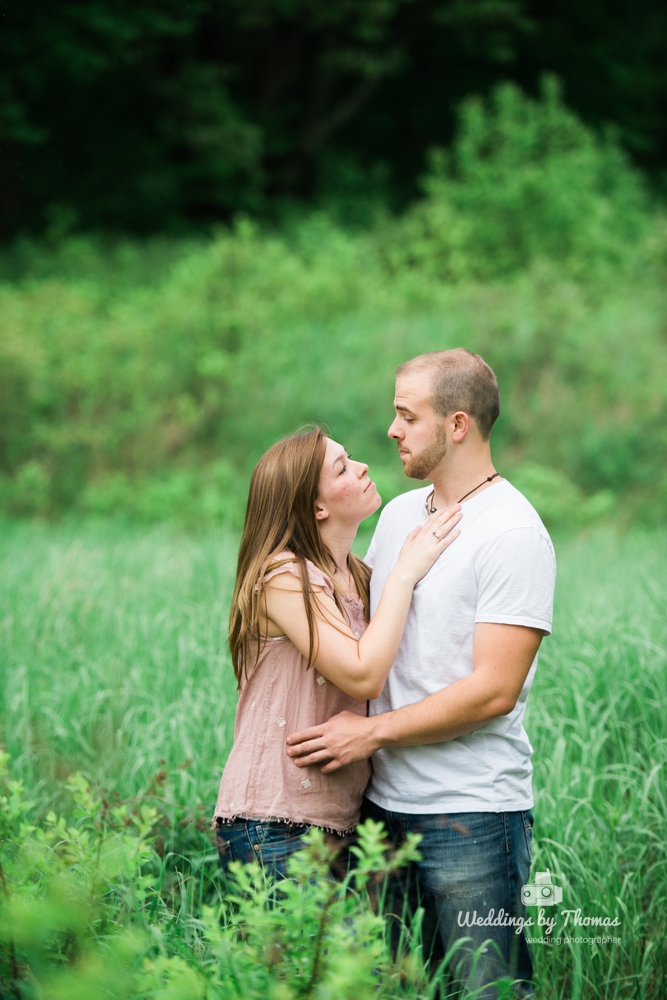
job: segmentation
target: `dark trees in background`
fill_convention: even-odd
[[[450,140],[457,102],[470,93],[484,93],[500,79],[512,79],[531,92],[545,70],[562,77],[566,101],[594,125],[614,124],[624,145],[659,181],[667,163],[667,59],[667,7],[652,0],[294,0],[73,0],[56,4],[42,0],[6,1],[0,8],[0,222],[5,239],[21,232],[60,231],[77,226],[137,232],[181,231],[226,218],[238,210],[265,213],[285,199],[320,199],[352,192],[374,193],[396,207],[414,194],[427,148]]]

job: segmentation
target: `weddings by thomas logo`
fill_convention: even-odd
[[[541,927],[543,937],[527,937],[528,943],[541,944],[620,943],[620,938],[609,936],[611,932],[605,929],[621,926],[620,917],[584,915],[581,908],[547,912],[547,907],[554,907],[563,902],[563,889],[553,883],[551,873],[548,868],[546,872],[536,872],[534,882],[522,886],[521,901],[525,907],[538,907],[536,915],[519,916],[507,914],[502,908],[497,912],[492,907],[486,915],[478,915],[477,911],[458,911],[458,927],[512,927],[517,935],[525,929]],[[562,917],[563,929],[569,928],[575,935],[554,937],[555,926]],[[604,935],[592,936],[589,930],[576,934],[576,928],[605,928]]]
[[[562,901],[563,893],[562,888],[553,885],[549,869],[545,872],[537,872],[535,876],[535,884],[527,884],[522,887],[521,896],[522,903],[527,906],[542,905],[554,905]]]
[[[545,872],[536,872],[534,882],[522,886],[521,899],[524,906],[538,906],[537,925],[544,928],[544,938],[528,938],[529,943],[596,943],[603,944],[620,942],[620,938],[608,936],[609,932],[605,931],[605,936],[591,936],[589,931],[584,932],[584,936],[578,935],[553,938],[553,932],[559,917],[563,918],[563,928],[594,927],[608,928],[621,926],[620,917],[582,915],[582,908],[562,910],[552,916],[546,916],[544,907],[557,905],[563,901],[563,888],[553,884],[550,869]],[[528,920],[524,926],[529,926]]]

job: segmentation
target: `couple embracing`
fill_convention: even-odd
[[[397,370],[394,419],[387,434],[396,441],[406,476],[432,484],[399,496],[384,508],[364,562],[350,551],[358,526],[382,504],[366,467],[317,428],[276,443],[260,460],[252,476],[230,620],[230,646],[239,689],[234,745],[223,775],[215,815],[221,864],[254,858],[281,875],[309,826],[316,825],[344,838],[362,818],[381,820],[395,845],[412,832],[421,834],[420,856],[395,890],[394,909],[424,905],[443,950],[464,936],[470,940],[454,957],[453,977],[486,998],[497,994],[484,985],[510,975],[522,997],[532,993],[532,963],[523,931],[517,935],[515,919],[522,916],[521,886],[529,881],[532,828],[531,747],[522,723],[541,639],[550,632],[556,561],[550,539],[534,508],[493,468],[489,440],[500,407],[495,374],[478,355],[459,349],[420,355]],[[483,919],[493,911],[496,926],[470,926],[474,912]],[[488,942],[475,959],[471,951]]]

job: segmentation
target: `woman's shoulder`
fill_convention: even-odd
[[[298,582],[297,586],[300,590],[303,586],[302,571],[301,565],[295,554],[286,549],[273,554],[268,558],[264,572],[263,579],[265,584],[279,575],[287,574]],[[310,560],[305,559],[305,565],[311,587],[321,589],[332,596],[334,591],[332,580]]]

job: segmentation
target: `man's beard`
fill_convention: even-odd
[[[446,454],[447,448],[446,431],[444,427],[438,429],[436,440],[416,455],[410,455],[404,466],[404,472],[410,478],[421,480],[429,479],[432,472]]]

